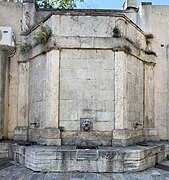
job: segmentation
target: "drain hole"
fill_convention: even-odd
[[[141,143],[136,143],[136,145],[143,146],[145,147],[152,146],[144,142],[139,142]]]
[[[98,146],[76,146],[76,149],[82,149],[80,150],[91,149],[98,149]]]
[[[27,146],[36,145],[38,143],[34,142],[30,142],[26,141],[27,142],[18,142],[18,145],[23,146]]]

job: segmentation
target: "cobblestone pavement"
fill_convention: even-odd
[[[169,180],[169,171],[161,170],[162,169],[152,168],[147,170],[143,172],[137,173],[87,173],[80,173],[76,172],[72,173],[36,173],[30,170],[23,167],[23,166],[16,163],[12,161],[1,159],[0,160],[0,180]],[[169,162],[167,162],[167,165],[169,165]],[[165,164],[166,166],[166,161]]]

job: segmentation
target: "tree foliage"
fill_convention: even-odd
[[[71,9],[76,8],[76,1],[78,0],[35,0],[35,4],[36,8],[46,8],[61,9]],[[83,0],[79,0],[77,1],[84,2],[84,0]]]

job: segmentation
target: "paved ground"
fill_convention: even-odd
[[[77,173],[79,172],[73,173],[36,173],[28,169],[27,169],[20,165],[12,161],[7,160],[3,159],[0,159],[0,180],[169,180],[169,171],[162,170],[157,168],[153,168],[140,173],[103,173],[99,174],[95,173]],[[166,165],[169,165],[169,161],[167,161],[162,164]]]

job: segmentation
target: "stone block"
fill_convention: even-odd
[[[108,37],[110,38],[104,37],[105,38],[101,37],[95,37],[94,40],[93,44],[94,42],[94,48],[108,48],[113,47],[114,43],[113,42],[113,38]]]
[[[111,146],[112,132],[100,132],[94,131],[88,132],[78,131],[71,131],[73,130],[67,131],[66,129],[66,131],[62,133],[62,144],[65,145],[77,145],[92,146],[96,146],[100,145],[107,146]]]
[[[77,114],[78,116],[77,111],[73,111],[69,112],[71,111],[66,111],[66,112],[62,110],[60,114],[60,119],[66,121],[77,121],[78,120],[77,116]]]
[[[49,172],[50,170],[50,162],[48,163],[43,163],[41,160],[41,163],[37,164],[36,163],[36,168],[40,170],[42,172]],[[37,169],[36,171],[38,171]]]
[[[15,129],[14,136],[14,140],[21,140],[26,141],[28,137],[27,138],[28,134],[28,128],[24,126],[17,126]]]
[[[90,162],[87,160],[79,161],[75,160],[72,160],[68,161],[68,171],[81,171],[83,168],[84,172],[89,172],[90,164],[89,166]]]
[[[77,70],[75,69],[71,69],[71,67],[68,69],[64,68],[60,69],[60,78],[67,79],[71,80],[72,78],[72,80],[76,78],[77,76]]]
[[[83,90],[85,87],[85,81],[77,79],[76,79],[72,81],[65,81],[65,83],[67,83],[68,88],[72,90],[76,90],[81,89]]]
[[[103,69],[97,69],[96,73],[95,71],[96,75],[96,79],[101,80],[114,80],[114,70],[112,69],[105,69],[101,68]]]
[[[10,145],[7,143],[1,143],[0,146],[0,158],[9,158],[9,151]]]
[[[114,112],[107,112],[101,111],[97,111],[96,114],[96,121],[101,122],[112,121],[113,123],[114,117]]]
[[[25,165],[25,150],[26,152],[25,148],[26,150],[25,146],[20,146],[16,144],[14,145],[13,146],[13,156],[15,161],[23,165]]]
[[[157,130],[155,129],[157,128],[144,128],[144,132],[145,136],[157,136],[158,134]]]
[[[66,111],[70,111],[70,112],[75,110],[75,107],[78,107],[78,100],[60,100],[60,113],[64,113],[64,109]]]
[[[51,163],[51,168],[50,166],[51,171],[56,172],[66,172],[67,171],[68,173],[67,168],[67,163],[66,163],[61,160],[52,160]]]
[[[126,161],[130,160],[131,161],[137,161],[141,159],[144,159],[146,155],[146,153],[145,149],[137,150],[139,149],[133,149],[132,151],[132,149],[125,154],[124,155],[124,160]]]
[[[44,128],[46,129],[42,129],[41,132],[41,137],[45,138],[49,139],[47,138],[51,139],[60,138],[60,130],[57,128]]]
[[[77,98],[77,90],[76,90],[62,89],[60,92],[60,99],[65,100],[76,100]]]
[[[77,72],[77,79],[81,79],[84,80],[88,79],[93,80],[97,79],[97,77],[96,70],[92,69],[78,69]]]
[[[85,90],[84,91],[83,90],[84,94],[83,98],[85,99],[96,100],[98,99],[97,92],[96,90]]]
[[[81,37],[80,40],[80,44],[81,48],[89,48],[93,47],[94,39],[94,37]]]
[[[110,80],[109,78],[107,81],[106,76],[104,81],[97,80],[98,85],[98,89],[101,90],[114,90],[114,81],[112,76]]]
[[[86,109],[88,108],[84,109],[86,108],[82,109],[81,111],[79,110],[78,112],[78,116],[79,120],[81,118],[87,118],[88,117],[93,119],[94,120],[96,115],[96,111],[91,109]]]
[[[86,79],[85,86],[85,90],[96,90],[98,88],[98,84],[99,85],[97,80],[90,79]]]
[[[60,126],[63,126],[64,127],[66,131],[73,131],[74,130],[75,131],[79,131],[80,129],[80,121],[74,120],[61,120],[60,122]]]
[[[40,137],[39,141],[37,141],[38,143],[42,145],[53,146],[60,146],[61,144],[61,139],[60,138],[56,139],[57,138],[53,139],[55,138],[48,138]]]
[[[131,137],[131,131],[129,130],[120,129],[117,129],[113,130],[113,139],[130,139]]]
[[[114,90],[98,90],[97,93],[97,95],[100,100],[105,100],[103,101],[110,100],[114,100]]]
[[[56,158],[56,150],[51,151],[45,150],[41,151],[43,150],[39,149],[39,152],[34,152],[34,154],[27,155],[29,154],[27,153],[26,155],[31,157],[27,159],[34,159],[34,162],[39,163],[43,163],[43,160],[46,164],[46,162],[50,163],[51,160],[55,160]]]
[[[39,143],[37,144],[50,145],[60,145],[61,143],[60,137],[60,133],[59,129],[55,128],[43,128],[45,129],[40,130],[42,129],[29,129],[29,140],[32,141]]]
[[[93,125],[93,130],[97,131],[106,132],[112,132],[112,131],[114,128],[114,124],[113,119],[107,121],[103,121],[95,122]]]
[[[126,146],[133,145],[133,139],[131,138],[129,139],[112,139],[112,146],[121,146],[125,147]]]

